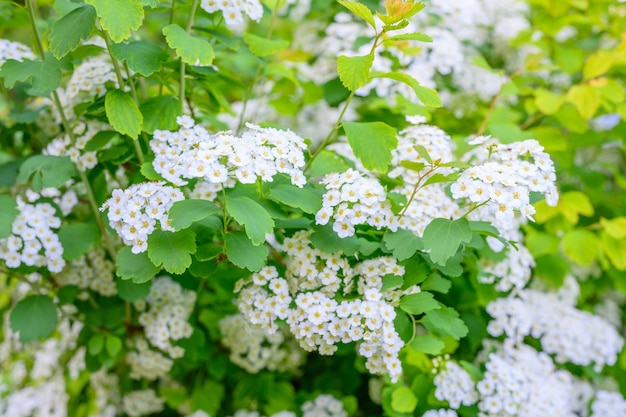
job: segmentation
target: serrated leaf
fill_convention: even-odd
[[[392,160],[391,151],[397,147],[398,143],[396,129],[382,122],[344,122],[342,126],[346,134],[349,143],[356,157],[360,159],[366,169],[378,171],[382,173],[386,173]]]
[[[27,159],[20,167],[18,177],[18,181],[22,184],[26,184],[32,176],[32,189],[37,192],[44,188],[52,187],[56,188],[66,183],[76,172],[75,167],[69,157],[63,157],[47,155],[36,155]]]
[[[44,61],[37,60],[29,61],[18,61],[11,59],[7,60],[0,68],[0,78],[4,78],[4,86],[11,89],[17,81],[24,82],[32,78],[32,89],[33,93],[43,95],[52,91],[60,86],[62,75],[61,70],[62,66],[51,54],[47,54]]]
[[[330,224],[322,226],[316,225],[312,227],[314,231],[310,238],[312,243],[316,248],[328,253],[335,253],[341,251],[349,256],[353,255],[358,251],[360,244],[358,238],[355,236],[351,236],[344,238],[339,237]]]
[[[213,203],[207,200],[189,199],[174,202],[168,213],[168,217],[171,221],[171,227],[178,230],[188,228],[192,223],[203,219],[209,216],[220,212],[222,210]]]
[[[374,60],[374,53],[363,56],[355,56],[351,57],[343,56],[339,56],[338,61],[338,71],[339,77],[343,85],[350,91],[355,91],[367,83],[372,65]]]
[[[57,310],[51,298],[46,295],[30,295],[18,302],[12,310],[10,316],[10,323],[11,329],[15,332],[19,332],[19,337],[22,342],[29,342],[34,341],[40,338],[44,338],[50,335],[54,329],[57,323]]]
[[[150,42],[141,40],[128,43],[120,43],[111,45],[111,52],[115,58],[121,61],[126,61],[130,69],[144,76],[149,76],[155,72],[160,70],[164,62],[168,61],[168,54],[162,48],[155,44]]]
[[[414,255],[416,251],[422,249],[423,247],[421,239],[413,234],[412,232],[405,229],[400,228],[393,232],[386,232],[383,239],[386,248],[392,251],[393,255],[399,262],[409,258]]]
[[[96,18],[96,11],[91,5],[84,5],[71,11],[60,19],[52,26],[49,37],[50,45],[50,50],[57,59],[60,59],[80,45],[81,40],[87,39],[95,26]]]
[[[433,107],[442,107],[442,102],[436,90],[426,87],[420,85],[418,81],[409,74],[397,72],[389,72],[385,73],[374,71],[370,77],[371,79],[378,78],[389,78],[403,83],[412,88],[416,95],[423,105]]]
[[[432,42],[432,38],[428,35],[423,33],[416,32],[416,33],[401,34],[387,37],[385,40],[388,41],[405,41],[410,40],[422,42]]]
[[[13,222],[20,212],[17,208],[17,204],[14,199],[7,195],[0,195],[0,239],[4,239],[11,235]]]
[[[118,277],[115,282],[119,297],[125,301],[134,302],[138,300],[143,299],[147,297],[150,291],[152,281],[150,280],[140,283],[133,282],[132,280],[125,280]]]
[[[441,304],[435,300],[432,293],[423,291],[415,294],[404,295],[400,300],[400,309],[410,314],[417,315],[425,313],[425,312],[441,308]]]
[[[174,131],[178,129],[176,118],[181,115],[181,105],[177,98],[170,96],[158,96],[149,99],[140,105],[140,110],[144,119],[143,126],[143,130],[150,134],[157,130],[165,130]]]
[[[118,133],[114,131],[100,131],[93,136],[85,145],[84,150],[90,152],[97,151],[103,148],[108,144],[115,138],[118,136]]]
[[[429,165],[433,165],[432,159],[427,150],[423,145],[414,145],[413,147],[416,151]]]
[[[142,24],[144,12],[142,3],[138,0],[85,0],[85,3],[92,5],[95,9],[100,20],[101,27],[108,32],[110,37],[114,42],[119,43],[129,38],[132,31],[138,29]]]
[[[453,173],[446,175],[441,174],[437,173],[433,174],[424,182],[422,186],[424,186],[437,183],[454,182],[455,181],[460,177],[460,173],[456,172],[453,172]]]
[[[376,28],[374,17],[371,11],[368,7],[363,4],[356,1],[344,0],[338,0],[339,4],[345,7],[349,10],[354,14],[362,18],[366,22],[374,29]]]
[[[444,266],[447,260],[454,256],[462,243],[469,243],[472,238],[472,233],[467,219],[463,218],[453,220],[442,218],[436,218],[424,229],[423,240],[424,248],[431,251],[429,256],[433,262],[439,265]]]
[[[410,343],[411,348],[419,352],[420,352],[432,355],[436,355],[440,354],[443,350],[445,346],[444,342],[436,338],[431,335],[416,335],[414,339]]]
[[[417,405],[418,401],[417,397],[413,393],[409,387],[404,386],[400,386],[393,391],[391,395],[391,408],[395,411],[399,413],[412,413],[415,409]]]
[[[243,232],[229,232],[225,237],[226,254],[230,262],[237,266],[254,272],[259,270],[265,266],[269,252],[264,245],[255,246]]]
[[[135,102],[129,94],[118,89],[107,91],[105,99],[105,110],[109,122],[117,132],[127,135],[136,140],[141,132],[143,124],[143,117]]]
[[[67,260],[77,260],[84,254],[90,251],[99,241],[101,236],[98,228],[96,224],[88,223],[69,223],[62,226],[58,233],[59,240],[63,248],[63,258]]]
[[[421,162],[417,162],[405,160],[404,160],[400,162],[401,166],[408,169],[416,172],[420,172],[425,166],[425,164]]]
[[[291,207],[300,208],[303,212],[311,214],[316,213],[322,207],[322,199],[320,194],[306,187],[300,188],[296,186],[285,184],[272,186],[268,198],[274,201],[285,204]]]
[[[135,284],[140,284],[148,281],[158,274],[161,269],[159,266],[155,266],[150,260],[146,252],[136,254],[132,253],[131,247],[125,246],[118,252],[116,260],[116,275],[125,280],[132,280]]]
[[[449,307],[444,307],[440,309],[428,311],[425,316],[421,320],[422,323],[428,330],[436,335],[441,337],[450,336],[457,340],[467,335],[468,329],[465,323],[460,319],[457,311]]]
[[[285,40],[273,40],[258,36],[248,32],[243,33],[243,39],[246,44],[250,50],[253,54],[259,57],[265,57],[273,54],[285,49],[289,46],[289,42]]]
[[[193,36],[189,34],[182,28],[175,24],[171,24],[162,28],[162,32],[169,46],[176,51],[177,56],[184,62],[191,65],[200,66],[207,66],[211,64],[215,56],[213,48],[210,43],[202,39]]]
[[[582,229],[575,229],[565,233],[563,237],[563,249],[566,255],[573,261],[583,266],[589,266],[597,257],[597,249],[600,243],[595,234],[590,231]]]
[[[148,257],[153,264],[158,266],[162,265],[165,270],[174,274],[182,274],[191,264],[192,260],[191,256],[196,250],[195,233],[191,229],[186,229],[174,232],[155,230],[148,238]]]
[[[274,226],[274,221],[265,209],[261,205],[250,198],[245,196],[235,197],[226,196],[226,207],[228,214],[234,218],[238,223],[244,226],[247,235],[250,239],[253,245],[261,245],[265,240],[265,234],[272,233]]]

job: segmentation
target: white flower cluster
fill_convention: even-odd
[[[495,261],[485,258],[479,260],[481,271],[478,278],[481,283],[488,284],[496,283],[494,287],[497,291],[506,292],[514,288],[519,289],[524,288],[531,278],[532,272],[532,268],[536,265],[533,256],[522,242],[523,236],[518,232],[514,233],[510,232],[508,237],[519,236],[516,240],[516,247],[510,246],[506,248],[505,257],[499,261]],[[487,240],[492,247],[498,245],[497,249],[503,244],[499,241],[492,241],[489,237]]]
[[[20,212],[13,222],[10,236],[0,240],[0,260],[4,260],[8,268],[17,268],[23,264],[28,266],[47,267],[50,272],[57,273],[62,271],[65,265],[63,257],[63,248],[57,235],[53,230],[60,228],[61,220],[57,217],[55,208],[49,203],[40,203],[32,204],[24,202],[21,198],[17,198],[17,205]]]
[[[606,364],[611,365],[615,363],[624,345],[624,340],[612,325],[602,318],[576,308],[573,303],[566,302],[558,294],[526,289],[508,297],[494,300],[485,309],[494,318],[486,328],[492,336],[499,336],[503,334],[520,342],[528,335],[541,341],[543,351],[555,355],[555,360],[560,363],[569,362],[583,366],[593,364],[598,371]]]
[[[108,81],[116,86],[118,82],[113,65],[108,54],[104,53],[103,54],[89,58],[76,67],[64,91],[64,101],[63,106],[70,118],[75,118],[73,107],[77,104],[84,102],[89,102],[96,97],[101,97],[107,92],[105,85]]]
[[[106,258],[105,252],[102,247],[97,247],[78,259],[70,261],[66,266],[61,273],[57,274],[55,278],[56,282],[60,285],[73,285],[83,289],[89,289],[107,297],[113,296],[117,294],[117,289],[115,281],[115,264]]]
[[[96,417],[116,417],[118,414],[118,409],[121,408],[121,400],[119,390],[119,377],[115,374],[107,372],[105,368],[103,368],[98,371],[90,374],[90,385],[94,392],[95,399],[94,404],[94,414],[89,415]]]
[[[184,199],[182,192],[177,188],[165,185],[161,182],[148,182],[133,185],[124,190],[117,189],[112,192],[112,197],[107,200],[100,209],[101,211],[108,210],[108,219],[111,226],[118,234],[126,245],[132,245],[132,253],[140,253],[146,251],[148,237],[156,228],[158,224],[163,231],[174,231],[169,225],[168,212],[173,204]]]
[[[62,156],[69,156],[78,169],[84,172],[96,166],[98,162],[97,157],[97,152],[93,151],[86,151],[85,146],[89,140],[99,132],[107,129],[107,125],[95,120],[90,120],[86,122],[79,122],[74,126],[73,131],[76,140],[73,144],[71,140],[67,134],[52,141],[41,153],[45,155]],[[109,143],[103,149],[110,147]]]
[[[457,409],[462,405],[468,406],[478,402],[478,395],[476,391],[474,382],[468,372],[456,363],[452,361],[447,361],[444,366],[434,378],[434,383],[436,388],[435,393],[435,397],[441,401],[447,401],[452,409]]]
[[[347,417],[347,413],[343,407],[343,403],[331,395],[325,394],[321,394],[313,400],[305,402],[301,407],[302,417]]]
[[[150,143],[155,156],[153,163],[154,169],[167,180],[178,186],[188,184],[187,179],[199,178],[210,184],[214,190],[219,190],[223,187],[233,187],[236,181],[246,184],[255,183],[259,177],[262,181],[271,182],[276,174],[281,173],[288,175],[294,185],[301,187],[307,182],[302,170],[305,164],[304,153],[306,146],[304,140],[294,133],[271,128],[264,128],[251,124],[246,124],[248,129],[241,137],[237,137],[228,132],[221,132],[212,136],[201,125],[196,125],[190,117],[181,116],[176,119],[181,129],[175,132],[159,130],[155,131],[154,138]]]
[[[566,371],[556,369],[550,357],[545,352],[538,352],[529,346],[521,344],[517,345],[509,340],[496,352],[490,353],[484,377],[477,385],[480,398],[478,405],[481,417],[531,417],[562,416],[575,417],[578,404],[573,398],[575,391],[574,382],[571,374]]]
[[[129,377],[133,379],[140,379],[144,378],[148,380],[154,380],[167,374],[171,369],[173,365],[173,360],[166,357],[157,351],[151,350],[146,340],[142,338],[136,338],[134,344],[136,351],[130,351],[125,359],[131,370]]]
[[[458,179],[451,185],[450,190],[454,199],[465,199],[470,203],[483,206],[471,213],[477,220],[490,220],[506,239],[510,233],[518,230],[521,221],[516,219],[516,213],[521,213],[522,217],[532,220],[535,209],[530,203],[530,192],[545,194],[548,205],[557,205],[558,193],[555,183],[556,176],[553,162],[538,141],[530,139],[509,144],[500,144],[494,141],[475,151],[476,159],[471,161],[474,166],[463,171]],[[478,143],[483,138],[477,138],[472,143]]]
[[[349,169],[342,174],[332,173],[325,176],[321,183],[325,185],[327,191],[324,195],[322,208],[316,214],[316,224],[324,225],[333,220],[333,230],[342,238],[354,235],[356,225],[366,224],[375,227],[379,230],[385,226],[394,231],[397,229],[397,220],[391,209],[391,205],[386,199],[386,193],[383,187],[376,179],[363,177],[357,170]]]
[[[194,329],[188,322],[189,317],[193,311],[196,300],[196,292],[183,289],[180,285],[169,277],[163,276],[154,279],[149,294],[145,300],[136,301],[134,306],[142,312],[139,317],[139,322],[144,328],[146,337],[152,345],[167,353],[173,358],[183,357],[184,349],[179,346],[173,346],[171,340],[175,341],[190,337]]]
[[[56,204],[61,211],[62,215],[65,216],[69,215],[74,207],[78,204],[78,197],[75,191],[69,187],[73,185],[73,180],[69,180],[65,185],[59,188],[45,188],[37,192],[35,192],[29,189],[25,191],[24,198],[29,203],[35,203],[42,198],[50,199]],[[61,189],[67,189],[64,191]]]
[[[122,407],[124,412],[130,417],[140,417],[148,414],[157,413],[163,411],[165,402],[163,398],[158,397],[154,390],[150,389],[144,389],[146,390],[132,391],[125,395],[122,400]]]
[[[305,353],[292,338],[287,336],[283,331],[268,333],[255,326],[250,326],[249,322],[240,314],[223,317],[218,323],[221,335],[221,343],[230,350],[230,361],[251,373],[257,373],[263,369],[282,372],[294,372],[305,362]]]
[[[35,55],[29,47],[21,43],[4,39],[0,39],[0,66],[4,64],[7,60],[11,59],[19,61],[27,60],[31,60],[35,59]]]
[[[591,417],[620,417],[626,415],[626,401],[620,393],[602,390],[598,390],[596,394],[595,398],[591,406]]]
[[[240,292],[238,306],[242,314],[252,323],[271,333],[278,331],[277,320],[286,320],[291,332],[304,350],[329,355],[336,351],[338,343],[358,342],[358,353],[366,358],[366,367],[372,374],[388,374],[395,382],[401,374],[401,365],[397,354],[404,345],[394,327],[393,321],[396,315],[393,305],[397,303],[401,294],[419,291],[418,286],[402,291],[395,287],[382,291],[382,277],[388,274],[399,276],[404,275],[404,268],[398,265],[394,258],[382,257],[365,261],[353,267],[339,255],[326,254],[310,246],[310,231],[300,231],[285,240],[283,247],[286,251],[287,279],[280,278],[275,267],[269,266],[252,275],[251,282],[240,281],[237,288]],[[358,297],[345,298],[354,292],[355,283]]]
[[[429,410],[425,412],[422,416],[423,417],[458,417],[458,414],[453,410],[443,409],[439,409],[437,410]]]
[[[237,26],[244,23],[243,14],[246,14],[251,20],[259,21],[263,14],[263,8],[261,2],[258,0],[202,0],[200,4],[201,8],[210,13],[221,11],[225,22],[229,26]]]

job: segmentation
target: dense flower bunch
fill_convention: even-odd
[[[228,26],[236,26],[244,23],[243,14],[247,15],[251,20],[259,21],[263,15],[263,8],[259,0],[203,0],[199,3],[201,8],[210,13],[221,11],[225,21]]]
[[[55,276],[56,280],[59,285],[73,285],[84,290],[88,289],[107,297],[113,296],[117,294],[117,288],[115,282],[115,265],[107,258],[103,248],[99,247],[92,250],[78,259],[70,261],[62,271]],[[84,299],[89,297],[88,291],[84,291],[78,296]]]
[[[440,409],[438,410],[428,410],[425,414],[424,412],[423,417],[457,417],[458,415],[454,410]]]
[[[232,187],[238,181],[244,184],[255,183],[259,177],[264,182],[271,182],[276,174],[281,173],[289,176],[293,184],[303,186],[306,182],[302,169],[305,163],[303,151],[306,147],[303,139],[290,131],[283,131],[271,128],[264,128],[251,124],[246,125],[248,129],[241,137],[237,137],[228,132],[221,132],[215,135],[209,134],[206,129],[194,123],[193,119],[183,116],[176,119],[181,129],[175,132],[159,130],[155,132],[154,140],[150,142],[156,156],[153,165],[156,171],[169,181],[178,186],[188,184],[187,179],[200,178],[210,185],[212,189],[219,190],[223,187]]]
[[[626,400],[619,393],[602,390],[598,390],[591,406],[591,417],[617,417],[626,414]]]
[[[617,354],[623,349],[624,341],[613,326],[600,317],[578,309],[573,304],[575,300],[565,300],[557,293],[551,293],[528,289],[524,289],[509,297],[496,299],[487,306],[487,312],[494,318],[486,328],[492,336],[500,336],[504,334],[508,337],[521,342],[528,335],[540,340],[543,350],[547,353],[555,355],[555,360],[560,363],[569,362],[582,366],[593,364],[598,371],[605,365],[613,365],[617,359]],[[577,285],[573,279],[573,285]]]
[[[435,396],[438,400],[447,401],[451,409],[457,409],[462,405],[468,406],[477,402],[478,396],[472,379],[468,372],[456,363],[452,361],[447,361],[434,379],[434,383],[436,387]]]
[[[164,407],[164,400],[158,396],[153,389],[146,389],[144,390],[132,391],[125,395],[122,400],[122,407],[125,413],[130,417],[139,417],[148,414],[157,413],[163,411]]]
[[[81,122],[77,123],[73,129],[74,141],[67,134],[52,141],[41,153],[45,155],[64,156],[69,156],[79,170],[84,171],[94,168],[98,162],[96,151],[89,151],[85,150],[85,145],[99,132],[106,130],[107,125],[97,121],[90,121],[86,123]],[[103,149],[111,145],[107,144]]]
[[[159,226],[161,230],[168,231],[174,230],[169,226],[168,211],[175,202],[183,200],[184,196],[179,189],[165,185],[161,182],[134,184],[125,190],[117,189],[113,191],[112,196],[104,203],[100,209],[102,211],[108,210],[108,217],[110,225],[118,234],[126,245],[131,245],[133,253],[140,253],[146,251],[148,236]]]
[[[12,59],[17,61],[30,60],[34,59],[35,57],[31,49],[27,46],[21,43],[12,41],[5,39],[0,39],[0,65],[4,64],[8,60]]]
[[[397,221],[391,209],[391,205],[386,199],[386,192],[380,183],[374,179],[364,177],[356,170],[350,169],[340,174],[329,174],[320,182],[326,186],[327,191],[323,197],[323,206],[316,214],[316,224],[324,225],[332,220],[332,229],[342,238],[354,235],[356,226],[364,224],[372,226],[378,229],[385,228],[396,231]]]
[[[63,248],[55,231],[61,226],[61,221],[57,215],[56,209],[49,203],[43,202],[32,204],[18,198],[18,208],[20,213],[13,222],[10,236],[0,240],[0,259],[4,260],[8,268],[16,268],[23,264],[27,266],[45,267],[51,272],[61,272],[66,264],[63,258]]]
[[[305,352],[290,338],[282,331],[277,331],[272,333],[266,332],[250,324],[240,313],[222,318],[218,323],[222,338],[220,342],[230,350],[230,360],[250,373],[257,373],[263,369],[282,372],[292,372],[298,369],[304,362],[306,358]]]

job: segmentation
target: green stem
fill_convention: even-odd
[[[180,89],[179,93],[181,109],[181,113],[184,112],[185,94],[186,85],[185,87],[186,68],[185,64],[181,58],[180,79]],[[199,2],[199,0],[193,0],[188,18],[185,29],[188,34],[190,34],[192,28],[196,10]]]
[[[139,106],[139,101],[135,86],[131,79],[130,71],[126,63],[124,63],[125,70],[128,78],[130,82],[129,82],[131,94],[132,97],[138,108]],[[140,164],[144,164],[145,158],[138,138],[137,140],[133,140],[133,144]],[[148,143],[148,137],[147,139],[146,134],[143,130],[141,136],[146,144]]]
[[[105,43],[114,68],[118,82],[118,88],[123,91],[125,84],[122,74],[121,69],[117,60],[113,55],[111,51],[111,41],[106,31],[103,28],[102,33]]]

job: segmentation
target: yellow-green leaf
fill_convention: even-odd
[[[366,6],[356,1],[344,0],[338,0],[339,4],[345,7],[349,10],[354,14],[360,17],[368,23],[371,27],[375,28],[375,21],[372,13],[370,9]]]
[[[619,239],[626,238],[626,217],[618,217],[611,219],[601,218],[600,221],[601,224],[604,228],[605,232],[615,239]]]
[[[143,124],[143,117],[137,105],[128,93],[116,89],[108,92],[105,98],[105,111],[109,122],[117,132],[127,135],[134,139],[138,139],[138,136],[141,132]]]
[[[351,91],[354,91],[366,84],[368,80],[370,72],[374,59],[374,53],[363,56],[352,56],[354,57],[340,56],[338,59],[338,71],[340,80],[345,87]]]
[[[176,51],[177,56],[184,62],[191,65],[200,66],[206,66],[211,64],[215,56],[213,47],[206,41],[188,34],[183,28],[175,24],[171,24],[162,28],[162,32],[169,46]]]
[[[568,231],[563,238],[563,249],[566,255],[573,261],[581,265],[586,266],[590,265],[597,257],[598,238],[593,233],[587,230],[579,229]]]
[[[613,58],[611,53],[607,51],[598,51],[590,56],[585,62],[583,69],[583,76],[585,80],[588,80],[602,75],[606,73],[611,67],[613,62]]]
[[[273,40],[258,36],[251,33],[246,32],[243,36],[243,40],[248,46],[248,47],[253,54],[259,57],[263,57],[271,55],[285,49],[289,46],[289,42],[285,40]]]
[[[124,41],[130,37],[131,31],[139,29],[142,24],[144,12],[142,3],[138,0],[85,0],[85,3],[92,5],[94,7],[99,18],[101,27],[108,32],[111,39],[117,43]]]
[[[576,85],[571,87],[566,96],[568,101],[574,105],[582,117],[589,119],[593,117],[601,104],[601,99],[599,94],[591,85]]]
[[[540,111],[545,114],[550,115],[555,114],[560,108],[565,101],[565,97],[563,96],[544,89],[538,89],[535,93],[535,104]]]

